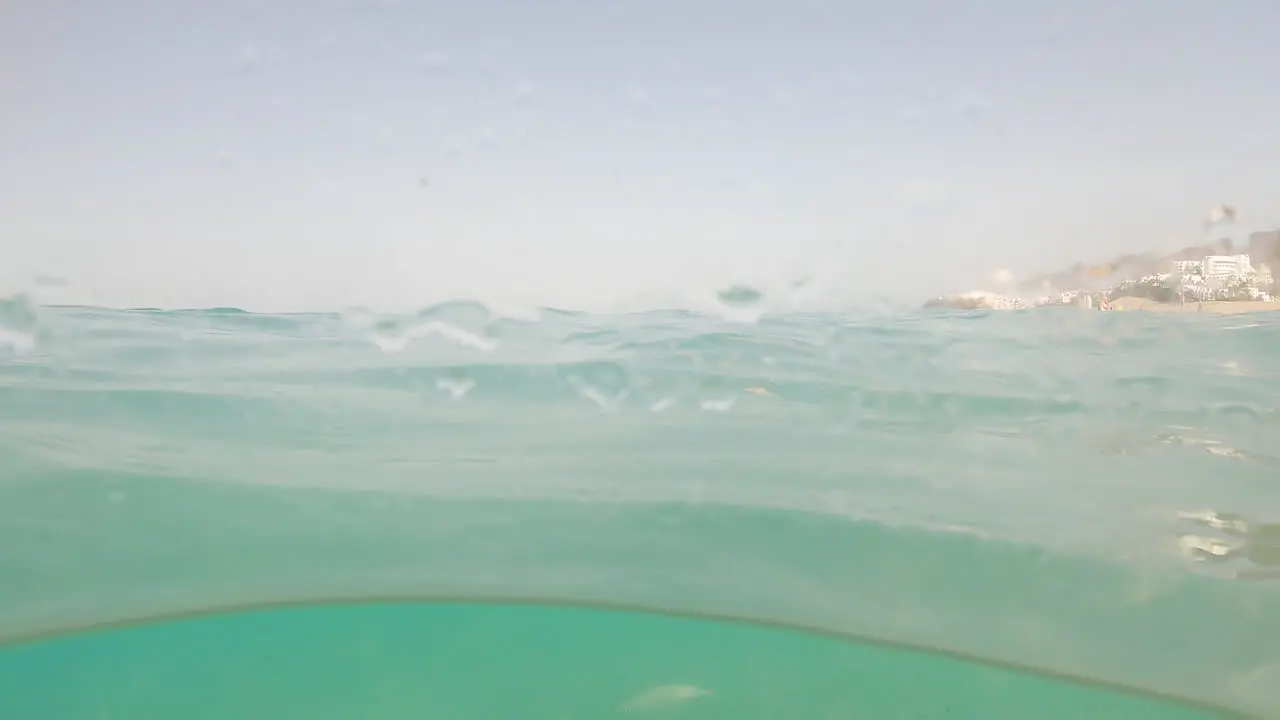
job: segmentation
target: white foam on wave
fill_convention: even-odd
[[[37,346],[36,337],[32,334],[0,327],[0,350],[17,355],[23,355],[32,352]]]
[[[438,335],[453,341],[459,345],[485,352],[493,352],[498,346],[497,341],[465,330],[441,321],[428,321],[409,327],[399,334],[391,335],[374,334],[370,337],[371,341],[386,353],[401,352],[415,340],[433,335]]]
[[[437,380],[437,389],[450,395],[453,400],[460,400],[475,387],[475,382],[469,379],[458,380],[442,379]]]

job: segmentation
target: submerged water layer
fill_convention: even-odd
[[[602,317],[553,312],[516,321],[463,302],[404,317],[254,314],[235,311],[121,311],[87,308],[0,307],[10,340],[0,354],[0,642],[14,642],[107,625],[235,607],[396,597],[625,606],[787,625],[1002,663],[1268,717],[1280,717],[1280,506],[1279,319],[1055,311],[883,316],[766,316],[749,325],[681,312]],[[712,689],[718,703],[725,689],[695,678],[637,679],[633,695],[654,684]]]
[[[691,618],[571,607],[486,604],[351,604],[268,609],[120,628],[0,649],[0,690],[6,717],[59,720],[99,718],[221,720],[256,718],[312,720],[428,720],[464,718],[537,718],[569,720],[656,715],[696,719],[919,718],[1193,720],[1218,716],[1208,710],[957,659],[778,628]]]

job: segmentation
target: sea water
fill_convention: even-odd
[[[370,313],[263,315],[229,309],[182,311],[41,307],[19,297],[0,304],[0,718],[601,718],[637,714],[695,718],[985,717],[1166,718],[1280,715],[1280,549],[1273,523],[1280,519],[1280,321],[1273,315],[1221,317],[1042,310],[729,317],[673,311],[606,317],[548,310],[512,319],[473,303],[451,303],[404,316]]]
[[[845,641],[775,628],[586,608],[461,603],[442,605],[328,605],[255,611],[103,632],[19,647],[0,657],[0,697],[6,697],[11,718],[387,718],[598,718],[661,713],[686,718],[1150,718],[1188,720],[1213,717],[1212,712],[1102,688],[1088,688],[948,657]]]

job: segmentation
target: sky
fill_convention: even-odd
[[[929,293],[980,288],[998,267],[1019,275],[1140,250],[1170,250],[1203,240],[1202,218],[1222,201],[1239,207],[1237,234],[1280,225],[1278,95],[1280,3],[1240,0],[1200,3],[1153,0],[1054,2],[905,0],[893,3],[739,0],[341,1],[15,0],[0,9],[0,294],[32,287],[37,277],[50,301],[157,307],[233,306],[262,311],[331,310],[354,306],[412,308],[464,297],[499,305],[608,310],[682,306],[730,284],[752,285],[795,306],[847,306],[879,298],[914,303]]]

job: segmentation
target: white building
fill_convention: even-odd
[[[1251,265],[1249,255],[1244,254],[1225,256],[1208,256],[1203,260],[1202,270],[1203,276],[1210,277],[1243,276],[1255,274]]]
[[[1174,265],[1173,274],[1186,275],[1200,274],[1203,270],[1203,261],[1181,260],[1183,261],[1174,261]]]

